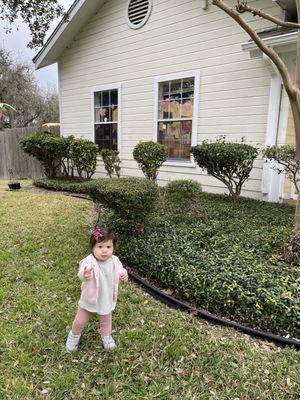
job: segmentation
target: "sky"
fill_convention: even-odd
[[[37,53],[39,49],[33,50],[26,47],[31,38],[29,30],[26,25],[20,20],[12,26],[12,32],[6,34],[4,27],[11,27],[4,21],[0,21],[0,46],[10,52],[12,58],[19,60],[30,62],[33,66],[32,59]],[[56,63],[52,65],[35,71],[35,76],[40,86],[46,89],[57,87],[57,68]],[[74,0],[58,0],[58,3],[63,6],[66,10],[70,7]],[[47,34],[47,39],[59,22],[59,20],[54,20]]]

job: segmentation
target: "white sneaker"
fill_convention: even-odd
[[[113,350],[116,346],[115,342],[111,335],[106,335],[108,336],[102,336],[103,345],[105,350]]]
[[[66,345],[65,344],[67,353],[68,352],[72,352],[77,351],[80,337],[80,335],[75,335],[71,332],[73,331],[71,329],[70,331],[67,338]]]

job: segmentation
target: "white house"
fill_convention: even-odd
[[[69,19],[61,21],[47,42],[34,59],[36,69],[58,62],[60,113],[63,136],[72,135],[93,140],[101,146],[118,149],[122,162],[122,174],[126,176],[143,176],[132,156],[133,147],[140,141],[154,140],[168,145],[168,160],[162,167],[159,174],[159,180],[162,184],[172,179],[188,178],[198,180],[205,191],[220,193],[227,191],[221,182],[208,175],[196,166],[189,154],[189,147],[225,134],[230,141],[240,141],[243,136],[248,143],[262,146],[290,142],[293,138],[293,128],[288,101],[279,76],[268,59],[264,57],[240,26],[222,11],[203,0],[75,0],[69,11]],[[293,193],[293,189],[284,182],[284,178],[258,158],[241,195],[272,201],[276,201]],[[294,65],[297,31],[270,28],[270,22],[248,15],[244,15],[256,30],[280,53],[291,69]],[[275,16],[294,20],[295,12],[295,0],[253,0],[253,5]],[[106,176],[103,164],[99,158],[97,176]]]

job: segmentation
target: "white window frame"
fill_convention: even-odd
[[[122,87],[121,83],[117,83],[115,84],[103,85],[95,87],[92,88],[91,93],[91,99],[92,121],[92,137],[95,144],[95,117],[94,96],[96,92],[98,92],[110,90],[118,90],[118,118],[117,123],[118,127],[117,142],[118,140],[117,149],[119,152],[119,156],[121,159],[121,131],[122,111],[121,113],[122,107]],[[111,123],[116,123],[114,122],[108,122],[108,124]]]
[[[200,70],[192,70],[178,73],[156,76],[154,79],[154,114],[153,137],[153,141],[157,143],[158,131],[158,109],[159,83],[162,82],[175,80],[194,77],[194,103],[193,108],[192,127],[191,142],[191,146],[195,146],[197,143],[197,136],[198,114],[199,102],[200,80]],[[177,166],[192,167],[196,167],[196,164],[192,155],[190,155],[190,161],[171,160],[167,160],[163,165]],[[186,118],[182,119],[186,121]]]

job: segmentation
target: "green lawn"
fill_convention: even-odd
[[[6,191],[6,183],[2,181],[0,185],[0,224],[1,228],[0,245],[0,354],[1,360],[0,399],[48,399],[52,400],[71,399],[110,399],[131,400],[135,399],[238,400],[287,400],[300,398],[299,353],[289,348],[281,349],[261,341],[255,340],[229,329],[211,326],[185,314],[169,309],[162,305],[131,283],[123,283],[114,317],[114,336],[119,349],[112,353],[104,353],[97,331],[96,319],[92,322],[82,336],[80,351],[75,354],[66,354],[64,348],[65,338],[75,313],[81,283],[76,276],[78,261],[87,254],[88,230],[95,218],[93,203],[53,193],[15,192]]]

